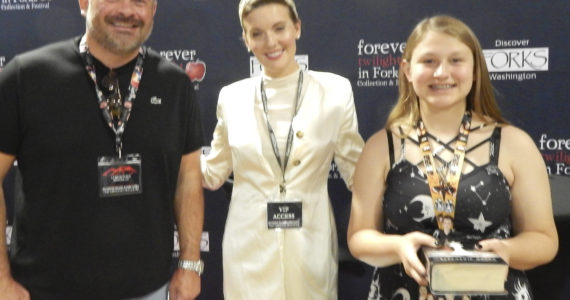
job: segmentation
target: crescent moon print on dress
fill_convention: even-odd
[[[410,207],[413,203],[418,202],[422,204],[421,216],[419,217],[414,217],[413,219],[417,222],[421,222],[427,219],[433,219],[435,216],[433,203],[432,198],[428,195],[417,195],[417,196],[413,198],[410,202]]]
[[[407,300],[411,300],[410,292],[404,288],[400,288],[393,294],[391,299],[398,299]],[[401,296],[399,299],[398,296]]]

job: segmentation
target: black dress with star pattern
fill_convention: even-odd
[[[498,157],[500,142],[501,128],[497,125],[488,138],[470,149],[466,153],[483,145],[489,145],[489,162],[478,167],[466,158],[464,162],[473,164],[473,171],[461,175],[457,195],[454,227],[455,233],[475,242],[482,239],[493,238],[506,239],[512,236],[511,209],[511,195],[507,181],[498,167]],[[432,235],[437,229],[432,200],[426,176],[417,165],[411,163],[405,159],[405,140],[401,139],[400,160],[394,163],[394,150],[392,133],[388,132],[391,168],[387,176],[383,205],[384,233],[401,235],[418,230]],[[508,295],[460,295],[437,298],[428,298],[429,291],[419,285],[411,278],[407,276],[401,263],[387,267],[375,268],[368,299],[373,300],[449,299],[460,300],[468,299],[477,300],[483,299],[488,300],[529,300],[533,299],[528,280],[522,271],[510,269],[505,287]],[[417,141],[408,137],[408,140],[418,145]]]

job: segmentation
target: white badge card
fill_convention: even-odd
[[[142,193],[142,171],[141,158],[140,154],[129,154],[121,158],[114,156],[104,156],[98,158],[99,188],[99,193],[100,197],[110,197],[117,196],[138,194]]]
[[[302,228],[302,202],[298,201],[296,202],[267,202],[267,216],[268,218],[267,223],[268,229],[275,229],[279,228],[283,229]]]

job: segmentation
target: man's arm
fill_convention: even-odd
[[[200,259],[200,244],[203,226],[204,214],[204,202],[202,186],[202,178],[200,168],[200,155],[201,151],[197,150],[182,157],[175,196],[174,205],[179,237],[180,249],[180,254],[179,259],[196,261]],[[169,290],[171,299],[193,299],[199,295],[201,286],[201,282],[198,273],[190,270],[185,270],[178,268],[172,277]]]
[[[0,152],[0,295],[2,295],[2,299],[30,299],[29,293],[18,283],[12,278],[7,252],[6,243],[6,206],[4,193],[2,184],[8,172],[14,163],[15,157],[4,153]]]

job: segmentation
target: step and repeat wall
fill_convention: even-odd
[[[506,1],[484,0],[475,1],[359,0],[298,0],[297,5],[302,23],[302,34],[297,46],[297,59],[304,68],[333,72],[351,79],[361,134],[366,139],[382,127],[389,111],[397,96],[398,68],[409,32],[420,19],[436,14],[448,14],[459,18],[469,25],[480,39],[501,109],[508,120],[529,133],[542,153],[549,174],[565,185],[570,177],[570,64],[569,58],[570,6],[566,0],[532,1]],[[241,39],[241,29],[237,14],[238,0],[198,0],[170,1],[163,0],[158,3],[154,31],[146,44],[185,70],[194,83],[200,105],[206,142],[210,141],[216,121],[215,112],[218,92],[223,85],[260,73],[259,65],[246,50]],[[77,1],[49,0],[0,0],[0,71],[15,55],[48,43],[81,35],[86,28]],[[333,164],[329,178],[329,189],[337,220],[340,248],[339,299],[365,299],[370,281],[371,268],[352,259],[346,249],[346,233],[350,204],[350,193],[345,187]],[[221,242],[231,189],[229,184],[216,192],[206,191],[206,214],[201,254],[206,262],[201,299],[222,299]],[[568,247],[569,232],[560,226],[568,223],[568,215],[557,214],[561,240],[561,250],[554,263],[529,272],[538,299],[570,299]],[[10,237],[14,206],[24,197],[19,188],[19,175],[15,166],[3,182],[8,212],[7,236]],[[567,208],[570,199],[555,199]]]

